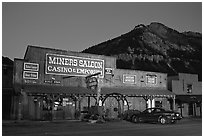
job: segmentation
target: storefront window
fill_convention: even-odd
[[[160,108],[162,108],[162,101],[155,101],[155,107]]]
[[[52,107],[51,100],[49,100],[45,97],[44,97],[42,106],[43,108],[43,110],[49,110],[47,111],[52,110]]]
[[[59,110],[63,110],[63,102],[61,98],[57,99],[56,99],[54,103],[54,110],[59,111]]]

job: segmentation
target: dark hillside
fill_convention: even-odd
[[[199,81],[202,77],[202,36],[200,33],[192,32],[185,32],[181,33],[162,24],[154,22],[146,26],[142,24],[138,25],[131,31],[113,39],[99,44],[86,49],[81,52],[88,53],[97,54],[117,57],[117,68],[126,69],[132,69],[148,71],[153,71],[167,73],[170,75],[174,75],[178,73],[190,73],[199,75]]]

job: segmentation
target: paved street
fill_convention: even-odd
[[[106,122],[101,124],[97,123],[84,122],[76,121],[55,121],[51,122],[45,121],[33,121],[11,122],[7,122],[3,121],[2,128],[2,135],[5,136],[202,136],[202,119],[184,119],[176,124],[163,125],[159,124],[153,124],[145,123],[135,124],[130,122],[124,121],[116,121]]]

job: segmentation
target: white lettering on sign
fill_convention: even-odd
[[[124,74],[123,75],[123,83],[130,84],[135,84],[136,82],[136,75]]]
[[[39,69],[39,64],[35,63],[26,63],[25,61],[24,66],[24,70],[33,71],[38,71]]]
[[[113,69],[111,68],[105,68],[105,74],[108,74],[112,75],[113,73]]]
[[[23,78],[26,79],[38,79],[38,72],[24,71],[23,74]]]
[[[59,57],[49,57],[49,64],[61,65],[72,66],[77,66],[77,60],[76,59],[72,59]]]
[[[100,59],[96,59],[80,57],[63,55],[53,54],[46,53],[46,66],[45,73],[48,74],[62,75],[79,76],[85,76],[93,74],[100,72],[101,74],[99,77],[103,78],[104,76],[104,60]]]

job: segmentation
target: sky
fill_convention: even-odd
[[[28,45],[33,45],[45,47],[79,52],[85,49],[100,43],[119,36],[132,30],[136,26],[140,24],[148,25],[152,22],[158,22],[178,31],[181,32],[187,31],[202,32],[202,2],[172,2],[174,3],[166,2],[116,2],[79,2],[75,3],[67,2],[57,2],[53,3],[47,2],[44,3],[40,2],[2,2],[2,56],[8,57],[13,60],[15,58],[23,59],[26,49]]]

